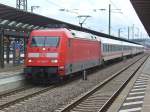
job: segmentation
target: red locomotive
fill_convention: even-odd
[[[44,80],[53,81],[54,79],[63,78],[63,77],[76,72],[96,66],[100,65],[101,61],[101,42],[95,39],[91,39],[90,35],[87,34],[89,33],[83,33],[83,35],[80,31],[80,35],[75,35],[72,31],[62,28],[58,28],[58,29],[38,30],[36,30],[32,31],[28,42],[26,55],[25,58],[25,67],[24,72],[27,79],[36,79],[36,80],[40,79]]]

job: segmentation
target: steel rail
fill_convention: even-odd
[[[44,88],[43,89],[38,91],[39,92],[35,92],[31,94],[23,96],[24,97],[14,99],[14,100],[1,105],[0,106],[0,110],[4,109],[4,108],[8,107],[17,103],[19,103],[25,100],[36,96],[43,93],[55,88],[58,86],[62,86],[60,85],[54,85],[56,86],[51,86]],[[18,92],[23,91],[23,87],[21,90],[21,87],[19,91],[19,89],[17,90],[13,90],[0,95],[0,99],[2,95],[3,98],[3,96],[5,94],[5,96],[8,96],[14,94]],[[67,84],[67,83],[71,81],[66,81],[68,82],[64,82],[63,85]],[[108,79],[108,81],[112,79],[111,78],[104,80],[107,81]],[[121,71],[120,71],[116,73],[121,73]],[[103,85],[105,84],[100,83]],[[111,76],[114,77],[116,76]],[[124,69],[126,69],[125,67]]]
[[[129,68],[143,58],[142,56],[141,58],[136,60],[136,61],[125,67],[119,71],[108,78],[106,79],[102,82],[97,85],[92,89],[89,91],[85,93],[81,96],[76,99],[74,100],[76,101],[73,101],[69,104],[63,108],[61,108],[55,111],[62,112],[68,112],[78,105],[94,93],[100,89],[110,81],[116,77]],[[105,103],[102,110],[105,110],[109,105],[108,104],[110,103]],[[145,61],[148,57],[144,60],[143,64]],[[101,110],[102,109],[98,110],[101,111]]]
[[[77,78],[72,78],[74,79],[63,82],[58,83],[60,84],[56,83],[55,85],[48,86],[50,87],[45,87],[37,92],[31,93],[33,94],[26,95],[22,97],[14,99],[14,100],[1,105],[0,103],[0,110],[1,110],[12,105],[19,103],[27,99],[34,97],[43,93],[51,90],[57,87],[63,86],[69,83],[70,82],[72,82],[72,80],[77,80]],[[23,88],[17,89],[17,88],[13,90],[4,92],[2,93],[0,93],[0,98],[5,97],[6,95],[6,97],[10,95],[16,94],[25,90],[35,88],[31,86],[30,88],[30,86],[27,88]]]
[[[51,86],[47,87],[38,91],[31,94],[27,95],[24,96],[13,100],[4,104],[0,105],[0,110],[4,109],[4,108],[8,107],[17,103],[19,103],[25,100],[33,97],[48,91],[55,88],[57,86]]]
[[[111,104],[115,101],[116,98],[126,86],[132,78],[138,71],[146,61],[149,57],[149,55],[141,64],[134,72],[121,86],[110,98],[101,108],[101,109],[97,111],[99,112],[103,112],[107,111],[107,110]]]
[[[5,91],[0,93],[0,98],[5,97],[16,93],[29,89],[34,87],[30,86],[23,86],[25,87],[21,87],[9,90]]]

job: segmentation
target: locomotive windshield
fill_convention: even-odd
[[[32,39],[31,46],[34,47],[46,47],[44,46],[51,47],[57,47],[59,44],[59,37],[54,37],[40,36],[33,36]]]

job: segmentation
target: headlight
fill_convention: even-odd
[[[30,58],[28,61],[29,63],[33,61],[31,60]]]
[[[46,48],[42,48],[42,50],[46,50]]]
[[[58,63],[58,60],[57,59],[53,59],[52,58],[51,63]]]

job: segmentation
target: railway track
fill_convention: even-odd
[[[21,102],[22,102],[29,99],[30,98],[34,97],[43,93],[51,90],[59,86],[60,88],[60,86],[64,86],[68,83],[78,79],[78,77],[74,77],[72,80],[68,80],[60,83],[58,84],[51,85],[47,87],[41,86],[42,87],[38,86],[31,86],[31,85],[23,87],[18,88],[4,92],[0,93],[0,110],[2,110],[8,107],[8,108],[13,105],[18,104]]]
[[[118,72],[113,75],[102,82],[86,93],[85,93],[81,96],[73,100],[71,103],[64,107],[58,109],[56,112],[105,112],[109,106],[113,103],[114,100],[119,94],[126,85],[130,80],[136,73],[138,70],[144,63],[148,58],[148,56],[144,56],[144,57],[137,60],[133,63],[122,69]]]
[[[13,90],[5,92],[6,93],[0,94],[0,110],[2,110],[8,107],[8,108],[13,105],[15,104],[19,104],[20,102],[24,102],[24,101],[29,99],[30,98],[34,97],[43,93],[51,90],[57,87],[57,86],[61,86],[61,85],[65,86],[63,85],[70,83],[68,82],[72,82],[72,80],[71,80],[64,82],[60,85],[61,84],[56,85],[52,85],[48,87],[37,87],[29,86]],[[76,78],[75,79],[76,81]]]
[[[33,87],[31,86],[25,86],[25,85],[22,87],[16,88],[2,92],[0,94],[0,98],[9,96],[10,95],[23,91],[29,89]]]
[[[36,96],[43,93],[48,91],[56,87],[52,85],[53,86],[45,87],[30,87],[32,86],[16,89],[11,91],[5,92],[7,93],[0,94],[0,110],[1,110],[17,103],[19,103],[23,101]]]

